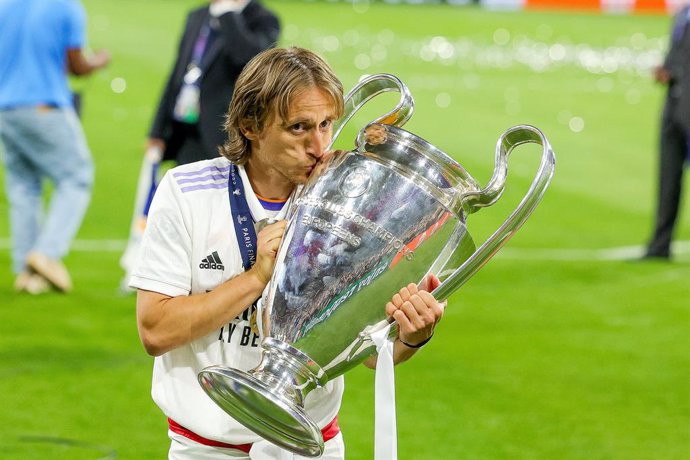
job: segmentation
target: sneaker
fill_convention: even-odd
[[[31,278],[32,274],[26,271],[19,274],[16,278],[14,284],[14,290],[18,293],[26,291],[26,288]]]
[[[45,293],[51,290],[51,285],[45,278],[38,274],[27,272],[22,272],[17,277],[14,284],[14,288],[17,293],[25,292],[33,295],[37,295]]]
[[[30,252],[26,262],[29,268],[46,280],[59,291],[64,292],[69,292],[72,288],[72,282],[69,273],[64,265],[60,260],[52,259],[41,253],[37,252]]]
[[[52,287],[51,283],[41,275],[36,273],[31,275],[28,283],[27,283],[25,291],[32,295],[38,295],[43,294],[50,291]]]

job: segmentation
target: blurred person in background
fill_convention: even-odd
[[[670,49],[663,64],[655,69],[654,76],[657,82],[668,86],[666,99],[661,121],[658,196],[654,234],[646,249],[644,259],[669,259],[671,255],[670,246],[679,211],[684,170],[687,161],[690,161],[690,4],[686,4],[675,16],[671,33]]]
[[[164,160],[174,160],[178,165],[219,156],[218,148],[226,140],[222,124],[233,93],[235,82],[244,65],[258,53],[275,45],[279,37],[280,25],[277,16],[255,0],[212,0],[209,5],[194,10],[188,15],[183,35],[179,45],[175,62],[162,95],[150,132],[147,150],[151,148],[161,153]]]
[[[125,273],[120,285],[121,293],[134,293],[127,285],[137,255],[151,200],[157,186],[159,163],[164,160],[171,160],[180,165],[219,156],[218,149],[226,140],[222,125],[234,90],[235,82],[244,65],[257,54],[275,45],[281,28],[277,16],[255,0],[212,0],[209,4],[191,11],[187,18],[184,32],[180,41],[175,62],[167,81],[150,131],[142,164],[127,247],[119,262]]]
[[[72,287],[71,277],[61,260],[66,255],[82,221],[90,200],[94,168],[83,130],[74,109],[72,95],[68,85],[67,71],[75,75],[86,75],[109,64],[110,55],[106,50],[87,56],[83,51],[85,44],[85,12],[78,0],[1,0],[0,5],[0,139],[4,147],[5,182],[10,212],[10,229],[12,241],[12,268],[16,276],[14,287],[16,291],[37,294],[53,289],[68,293]],[[43,183],[46,179],[52,183],[53,189],[47,213],[43,216]]]

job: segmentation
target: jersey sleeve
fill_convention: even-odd
[[[80,2],[72,1],[68,3],[66,19],[64,26],[64,35],[66,39],[66,44],[69,49],[80,49],[84,47],[86,40],[86,14],[84,9]]]
[[[191,224],[191,215],[178,187],[168,171],[161,181],[154,196],[149,213],[136,264],[129,282],[129,287],[157,292],[171,297],[190,294],[192,275],[191,251],[192,241],[190,230]]]

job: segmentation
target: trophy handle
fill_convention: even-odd
[[[373,121],[374,122],[402,127],[412,116],[414,109],[414,100],[408,88],[400,79],[393,75],[384,73],[371,75],[363,79],[345,96],[344,105],[344,114],[334,123],[332,140],[326,150],[330,150],[346,124],[367,102],[382,93],[396,91],[400,93],[400,100],[394,109]]]
[[[517,207],[501,226],[458,268],[439,286],[431,293],[438,299],[446,299],[478,271],[507,242],[529,217],[541,199],[552,178],[555,165],[555,155],[547,139],[539,129],[528,125],[518,125],[506,131],[499,139],[496,146],[494,173],[486,187],[478,191],[468,191],[462,194],[460,198],[464,210],[468,213],[476,212],[479,208],[489,206],[498,200],[504,190],[507,174],[507,166],[508,158],[514,148],[522,144],[535,143],[542,146],[542,155],[541,162],[536,175],[529,189]]]

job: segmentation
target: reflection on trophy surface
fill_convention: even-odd
[[[364,133],[367,144],[374,145],[379,145],[385,143],[387,139],[386,135],[386,131],[384,126],[377,124],[371,124],[364,129]]]
[[[303,409],[304,399],[311,390],[346,372],[376,351],[370,335],[389,323],[383,307],[398,289],[409,282],[420,282],[427,273],[437,274],[443,283],[432,293],[440,300],[448,297],[484,265],[531,214],[544,192],[553,173],[554,155],[541,131],[530,126],[515,126],[502,135],[496,147],[495,172],[488,185],[482,189],[460,164],[424,140],[400,128],[375,122],[359,132],[356,149],[330,157],[316,169],[290,209],[288,224],[262,308],[263,355],[261,363],[249,373],[216,365],[199,373],[200,384],[220,407],[253,431],[277,445],[305,456],[319,456],[324,448],[320,430]],[[542,162],[527,195],[499,229],[477,249],[466,229],[467,215],[494,203],[504,190],[509,153],[524,142],[542,145]]]

